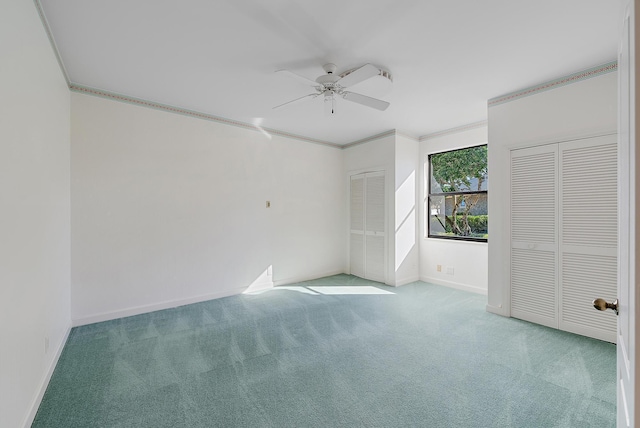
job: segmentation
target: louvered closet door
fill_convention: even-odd
[[[350,268],[351,274],[361,277],[365,277],[364,226],[365,219],[364,214],[365,210],[364,201],[365,194],[364,193],[365,179],[364,174],[361,175],[351,176],[350,191]]]
[[[557,145],[549,145],[534,148],[515,150],[511,152],[511,187],[510,191],[511,207],[511,316],[556,328],[558,324],[557,279]]]
[[[374,281],[385,282],[385,172],[373,172],[351,176],[350,189],[350,270],[351,274]]]
[[[599,296],[613,302],[617,294],[617,149],[616,136],[606,136],[575,142],[559,144],[560,200],[560,273],[559,328],[568,331],[612,342],[616,340],[616,317],[613,311],[600,312],[594,311],[591,301]]]
[[[365,204],[365,278],[376,281],[385,282],[384,260],[385,248],[385,172],[366,173],[365,195],[366,193]]]

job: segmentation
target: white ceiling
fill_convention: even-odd
[[[43,0],[41,5],[71,83],[248,123],[259,120],[261,126],[343,145],[393,128],[417,137],[486,119],[487,99],[615,60],[622,15],[620,0],[313,0],[133,0]],[[353,87],[353,91],[392,102],[384,113],[340,99],[336,117],[325,117],[321,97],[276,110],[271,107],[312,92],[297,81],[273,72],[285,68],[312,79],[324,73],[321,66],[329,61],[338,65],[338,73],[368,63],[390,71],[395,81],[391,85],[380,76]]]

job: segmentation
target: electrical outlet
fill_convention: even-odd
[[[446,270],[446,273],[449,275],[454,275],[454,267],[450,266],[448,266]]]
[[[442,270],[442,265],[439,265],[438,263],[437,268],[437,272],[441,272]]]

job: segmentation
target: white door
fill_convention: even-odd
[[[636,266],[638,266],[635,249],[637,240],[636,229],[637,220],[636,213],[637,189],[635,185],[635,173],[638,161],[635,149],[636,142],[635,129],[636,119],[635,56],[635,22],[636,0],[631,0],[628,5],[625,15],[618,59],[619,99],[619,209],[619,233],[618,256],[619,260],[618,283],[619,315],[618,319],[617,358],[617,427],[640,426],[640,418],[635,411],[636,359],[635,345],[636,341],[635,315],[636,283]]]
[[[365,202],[365,278],[380,282],[385,282],[385,186],[385,172],[366,173],[365,186],[366,191]]]
[[[558,328],[557,295],[557,243],[558,239],[557,214],[557,172],[558,144],[542,146],[511,151],[511,187],[510,191],[511,229],[511,316],[551,327]]]
[[[617,142],[615,134],[515,150],[511,152],[510,172],[511,248],[510,264],[511,276],[511,315],[517,318],[616,343],[616,315],[611,311],[596,314],[592,304],[593,298],[603,298],[611,302],[617,297],[617,237],[618,233],[617,176]]]
[[[559,144],[558,160],[559,164],[559,216],[559,246],[558,250],[559,304],[558,327],[563,330],[615,343],[617,319],[614,311],[595,312],[591,301],[597,297],[612,302],[617,296],[618,195],[617,174],[618,168],[617,135],[609,135]]]
[[[385,172],[381,171],[361,174],[351,176],[350,185],[350,271],[353,275],[380,282],[385,282]]]
[[[364,192],[365,178],[364,174],[351,176],[350,189],[350,270],[351,274],[360,277],[364,277],[365,273],[365,255],[364,250],[365,222],[364,211],[365,207],[364,202],[365,193]]]

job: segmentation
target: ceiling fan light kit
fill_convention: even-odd
[[[276,72],[285,74],[315,89],[316,93],[306,95],[274,107],[276,109],[284,106],[310,97],[315,98],[321,95],[324,95],[325,112],[330,115],[336,114],[336,98],[340,97],[346,100],[382,111],[389,107],[390,103],[385,101],[345,90],[349,87],[357,84],[378,75],[380,75],[392,81],[390,73],[383,71],[371,64],[366,64],[358,68],[345,72],[341,75],[335,74],[337,67],[334,63],[329,63],[322,66],[326,74],[320,76],[313,81],[288,70],[280,70]]]
[[[336,102],[335,93],[332,91],[328,91],[324,93],[324,97],[325,115],[330,116],[336,114]]]

